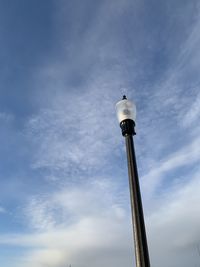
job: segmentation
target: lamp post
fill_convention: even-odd
[[[142,202],[140,190],[138,174],[135,153],[134,147],[133,136],[137,133],[135,133],[136,105],[130,101],[123,95],[123,99],[116,104],[116,108],[118,120],[122,131],[122,135],[125,137],[127,157],[129,178],[130,195],[132,216],[133,229],[133,233],[135,246],[135,251],[136,267],[150,267],[150,263],[148,249],[143,212]]]

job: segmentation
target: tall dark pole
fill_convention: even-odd
[[[140,190],[139,180],[137,168],[135,152],[134,148],[133,135],[135,135],[135,122],[131,119],[126,119],[120,122],[120,126],[122,130],[122,134],[125,138],[126,146],[127,158],[128,166],[129,180],[130,192],[131,208],[132,214],[133,232],[135,247],[135,251],[136,267],[150,267],[150,263],[148,249],[144,219],[142,203],[141,195]],[[124,95],[124,100],[126,99]]]

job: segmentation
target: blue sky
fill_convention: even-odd
[[[137,114],[135,142],[151,261],[153,267],[195,267],[199,265],[200,259],[198,251],[200,244],[199,216],[200,186],[200,127],[199,123],[200,113],[200,5],[198,0],[178,0],[174,1],[142,0],[77,0],[71,1],[65,0],[28,0],[2,0],[0,4],[0,140],[0,262],[3,267],[63,267],[71,264],[75,267],[132,266],[134,261],[127,170],[124,142],[115,114],[115,103],[125,94],[137,104]]]

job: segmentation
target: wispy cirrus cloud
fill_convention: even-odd
[[[99,93],[97,88],[92,90],[81,96],[76,97],[69,94],[63,95],[61,100],[57,99],[56,107],[54,106],[53,110],[49,109],[43,110],[37,115],[30,119],[27,125],[27,133],[34,144],[36,151],[32,166],[34,168],[46,168],[56,170],[73,170],[78,172],[93,168],[98,168],[98,166],[102,166],[110,152],[110,148],[120,139],[116,135],[114,136],[104,130],[106,129],[117,129],[114,122],[111,118],[114,112],[114,106],[110,104],[108,95],[104,97],[104,92]],[[76,170],[72,168],[72,166],[76,166]]]

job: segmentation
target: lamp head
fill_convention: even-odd
[[[117,116],[120,126],[122,130],[122,134],[123,136],[132,134],[133,136],[135,133],[134,128],[135,124],[136,114],[136,107],[134,103],[127,99],[125,95],[124,95],[122,100],[118,101],[116,105],[116,110]]]
[[[134,121],[135,121],[136,117],[136,107],[134,103],[126,98],[126,97],[124,94],[122,101],[121,99],[118,103],[117,101],[116,107],[117,117],[120,124],[123,120],[130,119]]]

